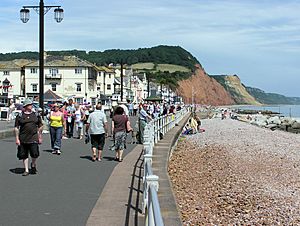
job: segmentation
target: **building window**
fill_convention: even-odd
[[[3,71],[3,75],[9,75],[11,73],[8,71]]]
[[[78,104],[82,104],[83,102],[83,98],[75,98],[75,102]]]
[[[37,68],[30,68],[30,73],[33,74],[37,74]]]
[[[37,84],[32,84],[32,90],[33,92],[37,92]]]
[[[51,83],[51,87],[52,91],[57,91],[57,84],[55,83]]]
[[[75,68],[75,74],[82,74],[82,68]]]
[[[83,84],[76,84],[76,90],[77,92],[81,92],[81,85]]]
[[[56,68],[50,68],[49,71],[50,74],[53,75],[57,75],[58,73],[58,69]]]
[[[97,91],[100,91],[101,89],[101,87],[99,86],[97,86]]]
[[[107,90],[111,90],[111,84],[107,84]]]
[[[96,98],[91,98],[91,104],[94,105],[96,104]]]
[[[109,75],[109,79],[111,79],[111,74],[107,74]]]

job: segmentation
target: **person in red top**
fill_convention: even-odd
[[[32,101],[28,99],[24,100],[23,109],[22,114],[18,115],[15,121],[15,126],[16,144],[18,147],[17,157],[21,160],[23,160],[25,170],[24,171],[23,176],[29,176],[29,169],[28,165],[29,161],[28,158],[30,153],[32,159],[31,168],[31,173],[35,175],[37,171],[36,168],[36,161],[39,155],[39,149],[38,144],[42,144],[42,130],[43,126],[42,122],[41,117],[32,111]]]

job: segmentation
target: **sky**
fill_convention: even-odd
[[[74,49],[90,51],[103,51],[109,49],[135,49],[160,45],[170,45],[183,47],[197,58],[208,74],[214,75],[219,74],[238,75],[244,85],[262,89],[266,92],[272,92],[290,96],[300,96],[300,4],[300,0],[174,0],[90,0],[86,1],[62,0],[44,0],[45,5],[61,5],[64,10],[64,20],[60,23],[55,23],[53,8],[45,16],[45,50],[70,50]],[[39,46],[38,41],[38,14],[31,10],[29,23],[23,24],[19,18],[19,12],[23,5],[38,5],[40,0],[0,0],[0,53],[27,51],[38,51]]]

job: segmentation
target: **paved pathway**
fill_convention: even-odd
[[[40,151],[41,155],[37,164],[38,174],[25,177],[21,176],[23,170],[21,161],[18,161],[16,157],[16,146],[14,142],[14,138],[7,138],[0,141],[0,225],[10,226],[11,225],[29,225],[33,226],[38,225],[62,225],[66,226],[71,225],[85,225],[88,218],[107,181],[116,165],[125,163],[126,162],[118,163],[113,161],[114,153],[108,150],[108,145],[112,142],[107,140],[105,147],[104,157],[102,162],[92,162],[90,158],[91,153],[90,148],[90,144],[86,145],[83,140],[71,139],[63,140],[62,155],[52,155],[49,149],[49,134],[44,134],[44,142],[40,147]],[[129,144],[124,154],[126,155],[132,150],[135,145]]]
[[[7,121],[0,121],[0,131],[13,128],[14,126],[14,120],[9,122]]]

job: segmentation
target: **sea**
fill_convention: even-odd
[[[276,112],[283,116],[295,118],[300,118],[300,105],[260,105],[262,106],[254,105],[236,105],[231,107],[234,109],[249,110],[254,110],[263,111],[267,110],[269,111]]]

